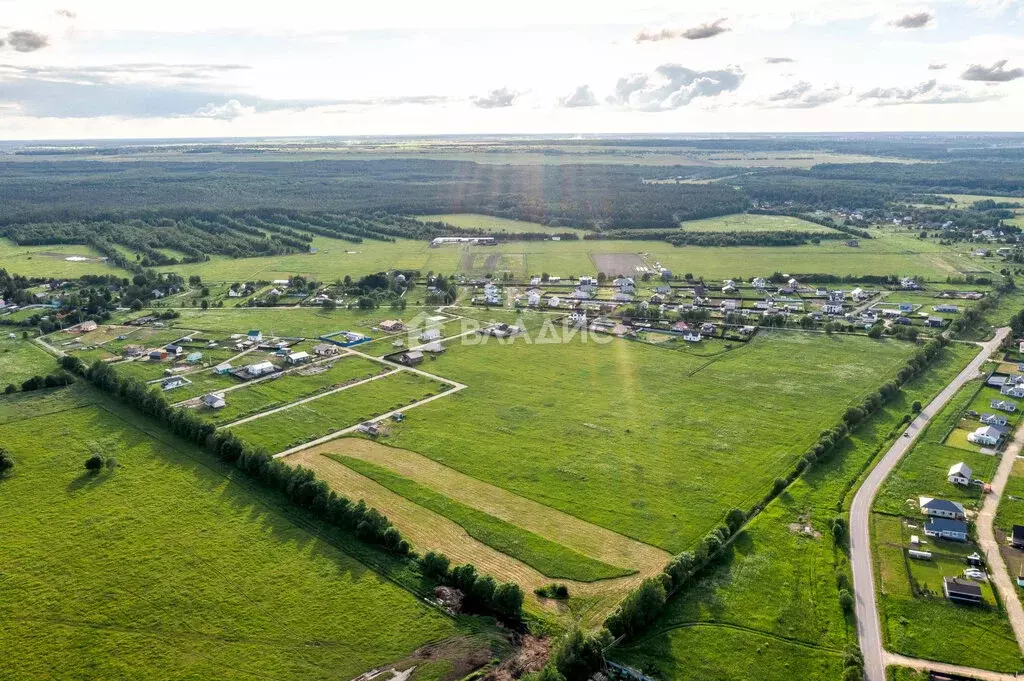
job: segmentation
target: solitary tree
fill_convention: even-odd
[[[10,453],[4,448],[0,447],[0,477],[6,475],[14,466],[14,460]]]
[[[104,467],[104,458],[99,453],[95,453],[86,460],[85,465],[86,470],[95,473]]]

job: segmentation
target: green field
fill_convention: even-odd
[[[569,227],[552,227],[540,223],[530,222],[472,213],[458,213],[456,214],[426,215],[415,216],[417,220],[428,221],[441,221],[458,228],[469,229],[475,229],[498,233],[548,232],[553,234],[568,233],[586,234],[588,230],[576,229]]]
[[[395,583],[419,590],[420,578],[408,567],[322,525],[277,494],[260,489],[210,457],[80,387],[42,397],[19,396],[16,412],[0,407],[5,444],[18,461],[14,474],[0,482],[0,542],[5,547],[0,600],[0,632],[6,647],[2,674],[5,678],[288,679],[348,679],[380,665],[402,659],[424,644],[441,642],[439,663],[424,668],[424,679],[436,679],[438,667],[444,668],[444,641],[473,640],[479,625],[450,619]],[[95,450],[118,458],[118,469],[90,475],[81,464]]]
[[[326,311],[316,307],[288,308],[232,308],[212,309],[204,311],[193,309],[181,310],[181,317],[173,321],[176,327],[199,330],[212,334],[229,335],[255,329],[262,331],[264,337],[292,337],[311,338],[341,330],[351,330],[372,336],[383,335],[371,333],[370,329],[381,321],[388,319],[403,318],[411,319],[417,311],[393,311],[386,309],[367,311],[340,309]]]
[[[198,413],[214,423],[221,424],[284,405],[339,386],[348,381],[367,378],[386,368],[379,364],[359,357],[345,357],[334,362],[316,366],[332,365],[324,371],[310,375],[295,372],[225,393],[226,407],[216,410],[200,407]],[[238,379],[228,377],[237,385]]]
[[[849,575],[849,557],[838,548],[829,531],[829,522],[849,498],[866,466],[899,436],[899,422],[914,400],[926,401],[939,392],[978,351],[974,346],[951,345],[928,372],[906,384],[900,394],[881,411],[859,426],[834,453],[808,470],[744,529],[724,558],[672,600],[660,619],[651,627],[653,633],[613,655],[615,660],[633,665],[666,681],[696,681],[705,678],[700,671],[716,663],[727,665],[732,658],[761,657],[764,643],[775,641],[800,651],[800,668],[785,667],[786,660],[767,655],[764,674],[797,673],[801,679],[829,681],[835,677],[833,659],[855,636],[855,626],[840,610],[836,571]],[[749,638],[726,651],[715,645],[700,647],[683,645],[702,624],[750,632]],[[759,672],[752,671],[735,678],[762,678]],[[813,533],[802,532],[807,525]]]
[[[5,238],[0,238],[0,265],[9,272],[29,277],[53,277],[76,278],[85,275],[94,275],[117,274],[123,277],[124,271],[105,262],[97,251],[86,245],[62,245],[20,246]],[[88,260],[78,262],[66,260],[70,257],[82,257]]]
[[[819,233],[834,232],[836,231],[816,223],[789,216],[773,215],[758,215],[744,213],[704,219],[680,222],[684,232],[777,232],[794,231]]]
[[[250,421],[233,428],[234,432],[247,441],[270,452],[279,452],[401,407],[447,389],[445,385],[406,371],[325,396],[271,415]]]
[[[37,375],[47,375],[56,371],[57,367],[55,359],[33,342],[21,339],[19,331],[16,339],[8,339],[5,331],[0,341],[0,391],[7,385],[12,383],[19,387],[23,381]]]
[[[426,241],[399,240],[394,243],[370,242],[355,244],[318,236],[314,241],[317,253],[241,259],[214,257],[208,262],[157,268],[185,275],[199,274],[206,281],[239,281],[284,278],[297,273],[325,281],[395,268],[448,273],[459,272],[474,274],[507,270],[520,277],[545,271],[558,276],[597,274],[594,255],[611,254],[634,254],[680,273],[688,272],[712,279],[761,276],[777,271],[798,273],[871,274],[913,273],[935,281],[988,266],[963,254],[970,252],[966,245],[944,246],[931,239],[918,239],[907,233],[873,228],[874,239],[861,240],[860,248],[850,248],[842,241],[826,241],[816,245],[788,247],[676,247],[660,241],[585,240],[508,242],[492,246],[451,245],[431,249]]]
[[[327,454],[330,458],[377,482],[390,490],[415,503],[450,519],[464,528],[468,534],[479,541],[536,569],[549,578],[589,582],[628,575],[634,571],[614,567],[588,557],[495,517],[459,503],[420,484],[367,461],[337,454]]]
[[[913,349],[908,344],[855,337],[783,333],[760,335],[751,343],[708,359],[628,341],[583,342],[583,335],[566,342],[456,344],[428,367],[432,372],[468,384],[467,390],[417,409],[406,422],[395,426],[387,444],[419,452],[461,472],[595,524],[670,551],[682,550],[720,520],[731,507],[749,508],[767,491],[776,475],[785,474],[821,430],[835,423],[847,406],[889,379]],[[550,367],[558,367],[557,379],[551,380]]]

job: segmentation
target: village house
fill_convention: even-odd
[[[225,375],[230,373],[232,369],[232,365],[227,362],[219,364],[214,368],[214,372],[219,375]]]
[[[414,350],[402,354],[398,361],[407,366],[414,366],[422,363],[424,356],[422,352],[418,350]]]
[[[582,327],[587,325],[587,316],[585,311],[575,310],[569,314],[569,320],[571,324]]]
[[[559,307],[561,301],[558,296],[552,296],[548,301],[548,306],[551,308],[555,308]]]
[[[80,333],[85,333],[95,331],[98,327],[97,322],[89,320],[73,326],[68,329],[69,332]]]
[[[168,391],[177,388],[190,384],[190,381],[183,377],[179,376],[172,376],[174,377],[167,378],[161,381],[161,386],[164,391]]]
[[[726,280],[721,290],[723,294],[724,293],[736,293],[737,289],[735,282],[732,280]]]
[[[1011,413],[1015,412],[1017,407],[1015,403],[1005,400],[992,399],[990,402],[990,408]]]
[[[263,334],[258,330],[250,330],[247,334],[247,339],[254,343],[263,342]]]
[[[170,344],[164,347],[168,355],[176,357],[181,355],[184,349],[177,345],[173,344]]]
[[[960,503],[952,501],[924,496],[919,496],[919,506],[922,513],[931,516],[958,519],[963,520],[965,517],[964,507]]]
[[[836,315],[843,313],[843,307],[842,303],[827,302],[823,305],[822,309],[825,314]]]
[[[302,351],[288,354],[286,360],[289,364],[296,365],[305,363],[311,360],[311,356],[308,352]]]
[[[205,395],[202,400],[205,406],[212,409],[220,409],[226,407],[226,402],[223,394],[212,394]]]
[[[863,301],[868,297],[864,290],[858,287],[852,290],[850,295],[853,300],[857,302]]]
[[[958,578],[943,577],[943,590],[946,598],[953,602],[965,604],[980,604],[982,601],[982,594],[980,586],[974,582]]]
[[[1007,417],[986,412],[981,414],[980,419],[981,423],[1001,427],[1006,426],[1008,421]]]
[[[683,340],[687,342],[702,342],[702,337],[700,332],[692,331],[686,331],[683,335]]]
[[[947,304],[941,304],[932,307],[934,312],[945,313],[958,313],[959,309],[958,306]]]
[[[227,295],[231,298],[238,298],[243,296],[243,293],[239,290],[233,289],[229,289]]]
[[[161,290],[157,289],[153,289],[151,292],[151,296],[158,299],[164,297],[165,294]]]
[[[978,444],[988,446],[993,446],[997,445],[1004,432],[995,426],[985,425],[978,428],[973,432],[967,435],[968,441]]]
[[[700,328],[700,333],[707,335],[714,335],[715,331],[715,326],[710,323],[703,323]]]
[[[162,349],[156,349],[149,352],[148,355],[149,359],[153,361],[164,361],[167,357],[167,352]]]
[[[202,359],[203,355],[201,352],[192,352],[187,356],[186,361],[190,364],[195,364],[199,363]]]
[[[538,307],[540,304],[542,296],[539,292],[530,292],[527,299],[529,307]]]
[[[339,352],[338,346],[330,343],[321,343],[313,347],[313,353],[318,356],[324,357],[337,355]]]
[[[928,519],[924,526],[924,532],[926,536],[936,538],[958,541],[966,541],[968,534],[968,527],[966,523],[960,520],[936,517],[933,517]]]
[[[947,474],[947,479],[950,483],[965,486],[970,484],[972,479],[972,469],[963,462],[959,462],[951,466]]]
[[[244,371],[249,377],[254,378],[270,374],[276,371],[277,369],[274,364],[269,361],[263,361],[245,367]]]
[[[1000,391],[1002,395],[1019,399],[1024,397],[1024,385],[1014,385],[1004,384]]]
[[[381,330],[388,333],[400,331],[404,329],[404,323],[400,320],[385,320],[378,325]]]
[[[443,353],[445,350],[444,346],[438,342],[431,342],[420,347],[419,350],[424,353],[439,354]]]
[[[936,328],[940,328],[944,325],[944,321],[942,318],[933,316],[929,316],[926,321],[926,326]]]
[[[441,331],[437,329],[431,329],[427,330],[420,334],[419,339],[420,341],[425,343],[428,342],[436,341],[441,339]]]
[[[752,280],[752,284],[755,289],[761,291],[765,290],[766,284],[766,280],[761,277],[757,277]]]

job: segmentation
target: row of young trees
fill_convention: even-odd
[[[704,536],[693,549],[680,553],[671,560],[660,575],[646,579],[626,597],[616,610],[603,623],[613,637],[632,637],[645,629],[660,615],[669,597],[688,583],[720,554],[720,550],[742,527],[747,520],[757,514],[813,464],[831,454],[852,429],[897,396],[902,385],[919,374],[938,357],[942,349],[950,341],[940,337],[928,342],[897,371],[895,378],[864,398],[862,403],[847,409],[839,423],[824,432],[796,464],[788,476],[776,478],[767,494],[748,512],[735,508],[730,511],[722,523]],[[845,522],[839,517],[840,523],[832,525],[837,538],[845,537]],[[1019,322],[1024,328],[1024,314]]]
[[[66,373],[61,372],[45,375],[37,375],[25,380],[18,386],[12,383],[8,384],[3,392],[8,395],[18,392],[28,392],[48,388],[63,387],[72,384],[74,381],[73,377]]]
[[[121,376],[108,365],[98,361],[87,367],[75,356],[63,356],[59,362],[65,370],[83,377],[96,387],[132,406],[144,414],[160,421],[175,434],[199,445],[266,486],[282,493],[297,505],[310,511],[324,522],[354,533],[362,541],[380,546],[393,554],[413,559],[415,555],[409,543],[387,517],[361,500],[355,502],[335,492],[311,470],[299,466],[294,468],[245,442],[229,430],[220,430],[188,410],[174,408],[160,395],[135,378]],[[490,612],[512,621],[520,618],[524,598],[521,588],[513,582],[499,584],[492,577],[479,575],[472,564],[449,568],[450,560],[441,554],[429,553],[420,560],[425,574],[464,592],[470,606],[479,611]]]

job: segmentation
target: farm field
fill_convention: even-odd
[[[734,507],[748,508],[767,491],[774,477],[786,471],[822,429],[835,423],[848,405],[887,380],[913,349],[908,344],[860,338],[783,333],[759,336],[748,345],[708,359],[625,341],[584,342],[581,335],[565,343],[455,344],[429,368],[432,372],[470,386],[446,399],[420,407],[394,428],[386,443],[420,453],[458,471],[633,538],[674,552],[686,547]],[[741,381],[744,391],[773,396],[774,405],[763,410],[749,400],[738,410],[732,385]],[[546,371],[549,366],[561,367],[554,378]]]
[[[294,372],[225,393],[226,407],[214,410],[198,406],[198,413],[213,423],[222,424],[309,397],[319,392],[331,389],[348,381],[367,378],[387,368],[360,357],[345,357],[334,361],[309,366]],[[308,373],[308,369],[324,369],[318,373]],[[240,384],[237,378],[227,376],[236,385]]]
[[[622,596],[646,577],[658,573],[671,557],[667,552],[628,538],[453,470],[414,452],[393,448],[365,438],[343,437],[287,457],[284,462],[312,469],[340,493],[364,499],[387,514],[418,551],[440,550],[450,556],[454,562],[470,562],[488,573],[514,579],[527,591],[527,606],[579,617],[589,625],[598,625],[611,611]],[[370,463],[416,483],[459,504],[548,540],[580,555],[589,556],[608,565],[621,566],[636,573],[631,576],[592,582],[565,581],[574,600],[568,610],[559,602],[536,598],[532,590],[551,583],[551,579],[532,567],[470,536],[464,527],[450,518],[411,501],[337,461],[338,456]]]
[[[680,223],[680,227],[686,232],[744,232],[748,231],[765,232],[777,232],[792,231],[822,233],[836,231],[822,225],[795,217],[775,215],[759,215],[742,213],[706,219],[685,221]]]
[[[12,678],[215,678],[348,679],[379,665],[404,659],[422,646],[447,641],[488,649],[490,637],[479,623],[446,617],[394,582],[416,591],[420,578],[408,567],[321,525],[277,495],[255,487],[208,456],[79,386],[48,394],[37,404],[50,414],[38,415],[34,400],[19,396],[18,415],[4,422],[5,444],[18,461],[15,473],[0,483],[0,539],[5,547],[4,587],[0,592],[0,633],[8,646],[3,671]],[[119,467],[93,476],[83,471],[82,462],[94,450],[118,457]],[[424,679],[434,679],[444,660],[423,669]]]
[[[84,275],[93,275],[116,274],[123,277],[124,271],[105,262],[97,251],[86,245],[62,245],[20,246],[5,238],[0,238],[0,262],[6,271],[29,277],[80,277]],[[85,261],[70,261],[67,257],[82,257]]]
[[[639,254],[649,263],[659,262],[675,272],[688,272],[712,279],[761,276],[777,271],[800,273],[873,274],[912,273],[938,282],[963,272],[986,271],[984,262],[966,256],[967,248],[945,247],[906,233],[872,229],[873,240],[862,240],[859,248],[850,248],[840,241],[793,247],[677,247],[658,241],[597,240],[511,242],[490,246],[451,245],[431,249],[426,241],[399,240],[394,243],[372,242],[353,244],[320,236],[313,240],[317,253],[240,259],[214,257],[207,262],[156,268],[186,276],[198,274],[207,282],[286,278],[297,273],[326,282],[388,269],[402,269],[480,275],[490,272],[510,271],[519,278],[544,271],[561,276],[597,274],[596,256],[603,254]]]
[[[832,538],[830,522],[849,499],[866,466],[899,435],[898,425],[914,400],[929,401],[977,354],[977,347],[953,344],[927,372],[907,383],[894,401],[855,429],[839,449],[804,473],[741,532],[725,556],[673,599],[645,637],[613,653],[613,659],[636,666],[667,681],[697,681],[706,677],[698,671],[714,664],[726,664],[715,645],[701,647],[684,645],[702,625],[721,632],[749,632],[730,649],[730,658],[762,657],[765,651],[794,648],[801,656],[801,678],[825,681],[835,678],[834,659],[856,635],[853,621],[845,616],[839,604],[839,587],[835,573],[849,574],[849,559]],[[763,660],[765,675],[785,673],[787,657],[781,653],[778,659],[771,653]],[[761,679],[761,670],[736,677]]]
[[[588,582],[625,576],[635,571],[613,567],[578,553],[505,521],[448,498],[414,481],[396,474],[386,468],[361,459],[329,453],[329,457],[407,499],[447,518],[463,527],[471,537],[536,569],[549,578]]]
[[[240,424],[232,429],[239,437],[269,452],[279,452],[342,429],[448,389],[448,386],[407,371],[400,372],[311,401],[273,414]]]
[[[503,232],[514,233],[531,232],[568,233],[587,234],[588,230],[579,229],[568,227],[553,227],[534,222],[523,221],[473,213],[458,213],[454,214],[428,215],[413,216],[418,220],[425,221],[441,221],[458,228],[469,229],[478,229],[490,232]]]
[[[402,318],[403,314],[411,318],[415,313],[383,309],[368,311],[340,309],[329,311],[316,307],[272,308],[232,308],[212,309],[204,311],[195,309],[181,310],[181,317],[173,321],[176,327],[193,329],[214,334],[246,333],[249,329],[260,329],[266,337],[294,337],[311,338],[341,330],[350,330],[373,336],[384,335],[371,333],[370,329],[384,319]]]
[[[16,339],[9,339],[4,332],[0,342],[0,391],[7,385],[12,383],[18,386],[27,379],[37,375],[43,375],[54,373],[57,368],[54,358],[36,344],[29,340],[22,339],[19,332]]]

